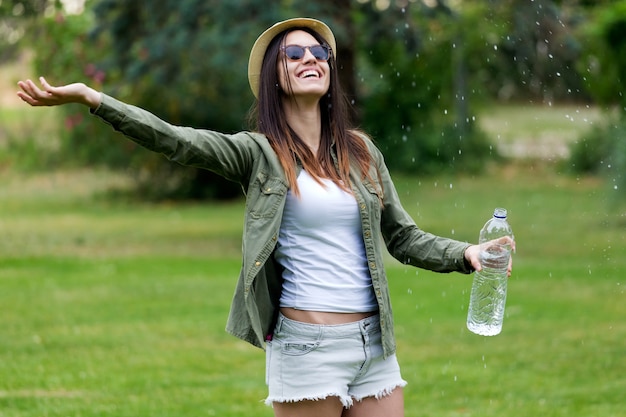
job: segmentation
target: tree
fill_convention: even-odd
[[[13,58],[19,49],[19,42],[25,35],[28,22],[36,17],[41,16],[52,2],[48,0],[6,0],[0,2],[0,63]]]
[[[610,199],[616,207],[626,203],[626,174],[626,142],[624,138],[626,132],[626,0],[605,3],[595,8],[590,18],[582,28],[580,38],[584,40],[583,58],[578,64],[578,69],[586,81],[588,90],[595,100],[608,110],[605,125],[596,126],[574,145],[570,162],[577,172],[599,172],[606,175],[610,184],[609,193]]]
[[[618,0],[595,8],[590,18],[581,29],[580,34],[584,47],[583,59],[578,62],[578,69],[585,78],[588,89],[596,101],[604,105],[618,105],[622,115],[626,115],[626,68],[626,1]]]
[[[39,68],[56,68],[55,73],[74,74],[74,79],[100,85],[106,80],[106,91],[120,98],[147,109],[172,123],[229,132],[246,129],[245,119],[253,99],[245,76],[249,50],[257,35],[275,21],[298,15],[313,15],[336,24],[338,38],[350,35],[349,12],[336,14],[337,10],[350,10],[350,2],[286,2],[234,1],[230,2],[193,0],[163,2],[157,9],[150,0],[127,2],[100,0],[89,4],[91,10],[83,16],[57,16],[44,24],[39,38],[48,45],[37,47],[41,51],[51,51],[38,57]],[[153,195],[157,197],[229,198],[240,194],[240,188],[205,170],[183,167],[167,161],[159,155],[148,154],[131,143],[116,147],[110,145],[113,134],[99,124],[81,122],[81,109],[68,109],[67,119],[71,127],[64,141],[64,152],[71,153],[90,163],[105,163],[110,166],[128,168],[136,177],[144,195]],[[351,86],[353,50],[347,42],[340,42],[341,75]],[[99,138],[86,144],[84,137]],[[87,23],[91,29],[78,28]]]
[[[455,14],[442,2],[435,2],[431,7],[420,3],[411,3],[402,7],[390,6],[385,10],[378,10],[375,4],[365,3],[360,8],[360,35],[357,50],[361,51],[357,73],[359,92],[359,107],[363,114],[362,125],[374,134],[392,169],[413,172],[438,172],[442,170],[479,170],[482,162],[490,153],[486,137],[475,127],[469,108],[470,95],[457,89],[469,90],[466,71],[458,72],[459,64],[469,63],[467,57],[475,53],[475,44],[469,43],[461,50],[455,42],[461,34],[457,28],[470,26],[465,14]]]
[[[89,0],[85,14],[71,17],[58,14],[41,24],[38,65],[48,73],[106,86],[106,92],[145,108],[174,123],[229,132],[246,128],[244,121],[253,99],[245,77],[249,49],[256,36],[276,20],[297,16],[313,16],[330,23],[338,40],[337,55],[342,82],[355,105],[357,122],[374,137],[386,155],[391,169],[413,172],[479,169],[483,159],[492,153],[487,137],[475,126],[473,114],[477,102],[498,98],[524,98],[536,102],[587,97],[582,77],[572,69],[583,50],[575,27],[588,16],[581,0],[468,0],[453,2],[443,0],[388,2],[386,9],[379,6],[386,2],[283,0],[269,3],[261,0],[198,0],[162,1],[157,8],[152,1]],[[205,171],[183,168],[125,142],[124,146],[110,146],[113,134],[101,124],[79,122],[85,115],[70,107],[67,114],[69,128],[62,149],[89,162],[101,162],[130,169],[145,187],[145,193],[178,194],[196,198],[237,196],[240,190]]]

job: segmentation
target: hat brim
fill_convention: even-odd
[[[323,37],[328,43],[332,50],[336,58],[336,40],[330,28],[324,23],[318,20],[310,18],[295,18],[279,22],[270,27],[259,36],[252,47],[250,54],[248,68],[248,78],[251,89],[255,97],[258,97],[261,70],[262,64],[267,48],[276,35],[288,29],[296,27],[309,28],[313,30]]]

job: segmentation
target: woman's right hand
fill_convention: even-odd
[[[33,106],[53,106],[71,103],[76,103],[83,104],[94,109],[100,104],[101,98],[100,93],[93,89],[82,83],[75,83],[57,87],[52,86],[48,84],[44,77],[40,77],[41,89],[32,80],[19,81],[18,86],[23,90],[16,93],[23,101]]]

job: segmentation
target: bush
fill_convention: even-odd
[[[571,171],[575,173],[588,174],[598,174],[602,171],[603,165],[607,162],[607,158],[610,158],[612,149],[615,145],[616,137],[611,134],[611,128],[606,125],[596,125],[586,133],[582,134],[579,139],[570,146],[570,157],[568,163]]]
[[[610,204],[616,208],[626,202],[626,117],[615,119],[610,118],[603,124],[595,127],[585,134],[576,142],[572,145],[569,163],[570,170],[575,173],[586,174],[598,174],[605,177],[609,186],[608,197]]]

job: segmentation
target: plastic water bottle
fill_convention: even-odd
[[[467,321],[467,328],[474,333],[485,336],[493,336],[499,334],[502,328],[507,292],[507,271],[511,254],[511,243],[513,239],[512,230],[507,221],[507,210],[502,208],[496,208],[492,217],[481,230],[479,235],[481,271],[475,273],[470,298]]]

